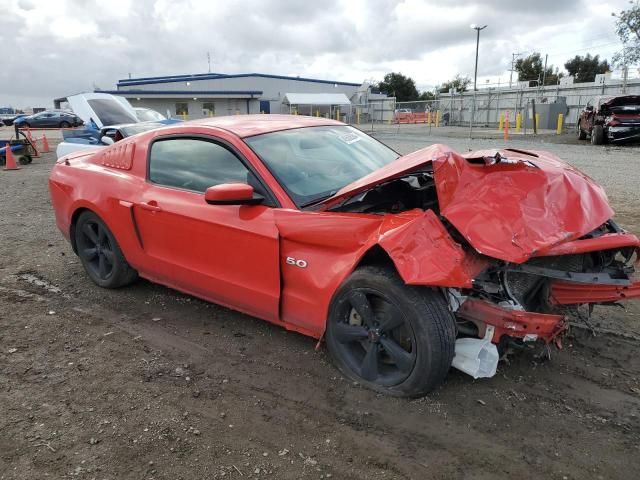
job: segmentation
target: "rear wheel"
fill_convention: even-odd
[[[137,277],[137,272],[129,266],[120,249],[114,236],[100,218],[92,212],[86,211],[81,214],[76,223],[75,230],[75,238],[78,255],[89,277],[98,285],[105,288],[117,288],[132,283]]]
[[[600,145],[604,143],[604,130],[602,125],[594,125],[591,135],[591,143],[595,145]]]
[[[417,396],[426,394],[443,381],[450,367],[453,358],[455,339],[455,322],[439,292],[425,288],[405,285],[396,272],[387,268],[367,266],[357,269],[340,287],[331,304],[325,337],[329,351],[337,367],[348,377],[374,390],[396,396]]]

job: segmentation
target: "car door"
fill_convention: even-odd
[[[227,306],[273,321],[278,321],[280,288],[278,231],[275,224],[272,207],[268,205],[208,205],[204,199],[204,192],[208,187],[225,183],[248,182],[249,175],[254,175],[248,163],[229,145],[216,139],[199,137],[160,137],[150,144],[148,156],[147,181],[134,206],[134,216],[143,249],[148,260],[149,276],[159,282]]]
[[[39,117],[37,121],[36,126],[45,128],[48,127],[52,127],[57,125],[54,125],[55,119],[55,113],[44,113],[39,116]]]

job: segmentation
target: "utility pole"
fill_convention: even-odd
[[[544,88],[545,84],[546,77],[547,67],[548,54],[545,55],[545,60],[543,72],[542,83],[542,88]]]
[[[208,73],[211,73],[211,63],[210,52],[207,52],[208,69]]]
[[[515,64],[517,58],[523,54],[524,53],[512,53],[512,58],[510,74],[509,88],[512,88],[512,80]]]
[[[472,135],[473,122],[474,118],[476,101],[477,83],[478,56],[479,52],[479,45],[480,31],[486,28],[487,24],[481,27],[474,24],[469,26],[476,30],[477,34],[476,51],[475,61],[474,78],[474,86],[473,103],[470,112],[469,138],[471,139]]]

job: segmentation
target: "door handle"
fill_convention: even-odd
[[[158,212],[162,211],[162,208],[157,205],[157,202],[153,201],[149,201],[148,203],[140,203],[136,205],[143,209],[154,212]]]

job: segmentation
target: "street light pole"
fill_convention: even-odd
[[[479,45],[480,31],[486,28],[488,25],[480,26],[471,23],[470,28],[475,29],[477,33],[476,52],[475,58],[474,81],[474,87],[473,104],[470,110],[470,120],[469,139],[472,135],[473,122],[475,111],[477,85],[478,53],[479,55]]]

